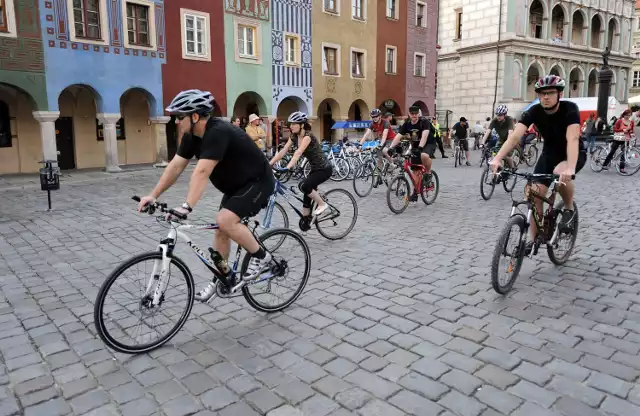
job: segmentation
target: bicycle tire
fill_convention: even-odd
[[[256,300],[249,290],[248,285],[242,286],[242,294],[249,305],[260,312],[268,313],[272,313],[284,310],[292,304],[298,299],[305,287],[309,278],[311,263],[311,257],[309,248],[306,242],[302,236],[294,231],[289,229],[278,228],[269,230],[259,236],[260,241],[264,244],[265,240],[274,235],[283,234],[285,238],[290,237],[300,242],[304,250],[305,256],[305,272],[301,284],[291,297],[285,302],[275,307],[266,307]],[[243,275],[247,269],[251,256],[248,252],[244,258],[241,267],[241,271],[240,275]]]
[[[168,333],[155,342],[149,343],[136,347],[129,346],[115,340],[109,333],[106,327],[102,314],[104,306],[105,297],[115,281],[122,273],[138,263],[151,259],[162,260],[162,253],[158,251],[140,253],[124,261],[113,270],[103,283],[98,292],[94,306],[94,324],[97,333],[101,340],[110,348],[120,353],[129,354],[146,353],[162,346],[177,334],[187,321],[193,306],[195,293],[195,287],[193,277],[190,270],[182,260],[175,256],[171,256],[171,260],[169,264],[175,264],[182,273],[187,284],[187,290],[188,302],[184,312],[178,321]]]
[[[574,206],[573,229],[571,237],[571,243],[570,247],[567,251],[564,256],[560,258],[556,256],[553,245],[547,244],[547,253],[549,257],[550,261],[556,265],[562,265],[567,262],[572,253],[574,249],[579,229],[579,222],[578,209],[577,205],[574,200]],[[561,215],[562,208],[564,205],[563,201],[559,201],[554,209],[557,212],[556,217],[556,222],[555,227],[558,227],[559,218]]]
[[[345,179],[348,175],[349,170],[349,166],[347,161],[341,158],[333,158],[333,172],[331,178],[331,180],[339,182]]]
[[[640,169],[640,149],[633,147],[629,147],[627,150],[627,155],[634,153],[636,154],[636,160],[637,158],[639,163],[638,163],[635,168],[631,169],[629,169],[629,164],[627,161],[625,168],[625,172],[621,172],[620,169],[619,163],[616,164],[616,169],[618,173],[622,176],[631,176],[638,172]]]
[[[593,172],[601,172],[603,169],[603,162],[606,158],[607,148],[601,145],[597,145],[594,150],[590,156],[590,166]]]
[[[353,176],[352,182],[355,194],[362,198],[368,196],[372,191],[375,178],[369,164],[362,164],[359,168],[357,173]],[[368,186],[365,186],[366,190],[363,192],[359,191],[356,185],[360,180],[364,183],[368,183]]]
[[[454,153],[454,167],[458,167],[459,163],[460,153],[460,151],[458,147],[456,147]]]
[[[507,175],[507,177],[502,179],[503,188],[507,193],[511,193],[515,187],[517,181],[517,177],[514,175]],[[510,185],[508,182],[511,181]]]
[[[434,182],[435,188],[433,192],[433,197],[431,198],[427,198],[424,194],[430,192],[425,190],[427,189],[424,185],[424,183],[421,183],[422,188],[421,193],[421,197],[423,201],[426,205],[430,205],[434,203],[439,193],[439,178],[436,172],[432,168],[431,172],[432,176],[432,182]]]
[[[490,169],[488,165],[484,167],[481,177],[480,190],[482,198],[487,201],[490,200],[495,190],[495,181],[493,178],[490,185],[486,182],[489,175],[489,171]],[[485,186],[490,187],[490,192],[485,192]]]
[[[538,150],[535,144],[531,144],[527,150],[528,157],[525,157],[525,162],[527,166],[532,167],[536,164],[538,157]]]
[[[523,245],[526,240],[523,236],[526,236],[527,229],[526,224],[526,220],[524,216],[520,214],[516,214],[508,219],[499,237],[493,253],[491,265],[491,283],[494,290],[499,294],[504,295],[510,292],[517,278],[523,263],[524,257],[524,249]],[[505,285],[500,284],[498,273],[499,264],[512,229],[515,225],[520,226],[520,231],[519,242],[517,247],[518,251],[516,259],[516,264],[511,277]]]
[[[391,181],[387,189],[386,196],[388,206],[394,214],[400,214],[405,211],[409,204],[409,193],[411,192],[411,188],[409,182],[403,175],[399,175]],[[397,210],[392,207],[391,202],[391,195],[393,191],[393,185],[397,183],[397,187],[401,184],[406,187],[406,192],[404,205],[401,209]]]
[[[347,195],[349,199],[352,203],[354,210],[354,216],[349,226],[346,231],[341,234],[337,237],[328,235],[321,226],[323,222],[328,220],[324,220],[316,221],[315,226],[319,233],[324,237],[328,239],[333,241],[341,239],[347,236],[353,229],[357,221],[358,213],[358,206],[356,201],[352,194],[346,190],[339,188],[335,188],[337,189],[332,189],[325,193],[324,196],[325,200],[330,203],[330,195],[339,193]],[[333,212],[333,209],[330,205],[330,208]],[[338,218],[341,216],[339,214]]]
[[[277,202],[274,202],[274,208],[273,210],[271,219],[273,219],[273,215],[276,211],[276,210],[280,212],[282,214],[284,225],[281,227],[274,227],[270,224],[268,228],[265,229],[285,228],[289,229],[289,220],[288,215],[285,210],[283,206]],[[284,236],[283,239],[278,243],[277,243],[275,247],[267,247],[269,251],[270,250],[276,250],[281,246],[284,241]]]

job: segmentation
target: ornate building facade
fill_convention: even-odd
[[[636,0],[634,4],[634,15],[635,17],[632,26],[633,27],[632,34],[632,45],[631,54],[634,59],[631,75],[631,81],[629,84],[629,97],[634,97],[640,95],[640,0]]]

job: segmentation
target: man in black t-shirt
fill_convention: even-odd
[[[470,155],[468,143],[469,127],[468,123],[465,117],[461,117],[457,123],[451,128],[451,134],[455,140],[459,142],[462,151],[465,151],[466,161],[466,166],[471,166],[470,159]]]
[[[575,103],[561,100],[565,86],[565,80],[555,75],[549,75],[538,80],[535,85],[535,90],[538,95],[540,102],[523,113],[514,130],[491,163],[493,171],[497,171],[503,158],[512,150],[519,145],[520,139],[530,125],[534,123],[544,139],[544,143],[541,155],[534,169],[534,173],[545,174],[559,174],[561,184],[558,189],[564,203],[564,207],[560,224],[562,231],[570,231],[574,213],[573,203],[574,187],[572,176],[581,170],[587,159],[586,148],[580,137],[580,122],[579,109]],[[546,195],[552,180],[538,180],[534,188],[540,195]],[[536,233],[535,222],[531,220],[531,234],[533,239]],[[542,213],[542,201],[538,199],[536,203],[538,212]],[[531,243],[525,252],[530,251]]]
[[[262,248],[247,227],[240,223],[242,218],[254,216],[265,206],[274,191],[275,179],[268,162],[264,155],[243,130],[221,119],[210,117],[214,104],[214,99],[210,93],[197,90],[187,90],[178,94],[170,104],[166,111],[176,116],[176,123],[182,138],[177,153],[166,168],[158,183],[150,195],[142,198],[138,207],[141,211],[147,204],[152,203],[173,184],[189,163],[190,159],[195,156],[198,160],[190,180],[188,194],[184,203],[173,210],[185,216],[192,211],[202,196],[208,180],[224,194],[216,220],[219,228],[216,232],[214,246],[224,259],[228,259],[230,248],[230,238],[241,246],[252,256],[247,270],[243,276],[243,280],[251,280],[257,278],[271,263],[271,255]],[[216,292],[215,283],[211,282],[205,288],[196,294],[195,299],[206,302]]]

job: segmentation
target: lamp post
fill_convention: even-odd
[[[603,60],[603,64],[599,73],[599,88],[597,108],[598,115],[606,124],[608,121],[607,117],[608,113],[608,104],[612,79],[613,77],[613,71],[609,68],[608,59],[610,52],[609,47],[606,47],[602,55]]]

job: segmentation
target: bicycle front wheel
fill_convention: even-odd
[[[388,206],[393,213],[400,214],[405,211],[409,204],[409,199],[411,188],[408,180],[402,175],[401,175],[392,180],[387,190],[386,195]],[[400,206],[396,206],[392,203],[396,201],[400,202]]]
[[[303,238],[297,232],[287,229],[271,229],[260,236],[260,242],[266,247],[272,246],[268,240],[283,241],[276,249],[269,251],[273,258],[271,269],[267,272],[273,275],[263,280],[259,279],[249,283],[242,288],[242,292],[249,305],[260,312],[271,313],[281,311],[295,302],[305,288],[310,274],[311,258],[309,247]],[[241,268],[241,276],[247,269],[251,255],[247,253],[243,260]],[[293,280],[296,276],[300,279],[297,283]],[[275,303],[268,303],[272,299]],[[281,285],[285,288],[281,291]]]
[[[365,197],[369,195],[373,187],[374,180],[377,180],[377,176],[374,176],[372,168],[370,164],[366,163],[359,166],[358,170],[353,178],[353,184],[354,192],[360,197]]]
[[[127,354],[144,353],[158,348],[175,336],[188,319],[194,300],[194,282],[190,271],[183,261],[176,257],[171,257],[169,267],[164,276],[160,278],[162,263],[162,253],[156,251],[143,253],[127,260],[117,267],[107,278],[102,285],[96,298],[94,309],[94,325],[99,336],[107,346],[118,352]],[[166,281],[160,297],[160,305],[152,306],[152,297],[156,286]],[[167,296],[166,292],[170,283],[177,283],[182,285],[175,291],[175,295]],[[142,269],[142,277],[134,281],[129,276]],[[152,324],[157,323],[167,330],[163,336]],[[175,311],[179,312],[177,319],[172,323],[168,315]],[[112,304],[108,302],[108,295],[117,297]],[[140,343],[134,344],[136,335],[141,335]],[[139,318],[134,317],[136,313],[140,314]],[[171,279],[173,275],[177,275],[175,279]],[[150,292],[149,296],[144,294]]]
[[[525,162],[529,167],[533,167],[537,161],[538,155],[538,151],[537,147],[533,144],[531,144],[528,148],[525,155]]]
[[[455,148],[454,157],[454,167],[456,167],[459,165],[461,165],[461,152],[459,147],[457,147]]]
[[[350,233],[356,224],[358,213],[358,206],[356,201],[352,194],[344,189],[337,188],[329,191],[324,195],[324,200],[329,204],[329,208],[316,221],[316,227],[319,233],[324,237],[330,240],[335,240],[342,239]]]
[[[595,172],[599,172],[603,170],[604,164],[607,154],[608,148],[601,146],[597,146],[591,155],[590,160],[590,165],[591,169]]]
[[[481,182],[480,187],[481,195],[484,200],[489,200],[492,196],[495,189],[495,176],[491,173],[488,164],[484,169],[481,176]]]
[[[518,275],[523,263],[524,255],[524,245],[526,241],[526,221],[523,215],[517,214],[509,218],[501,233],[494,250],[491,266],[491,281],[493,289],[500,294],[507,294],[511,289]],[[502,268],[508,276],[505,280],[501,279],[500,272],[500,261],[504,258],[508,260],[507,265]],[[515,244],[509,245],[510,236],[516,236]]]

